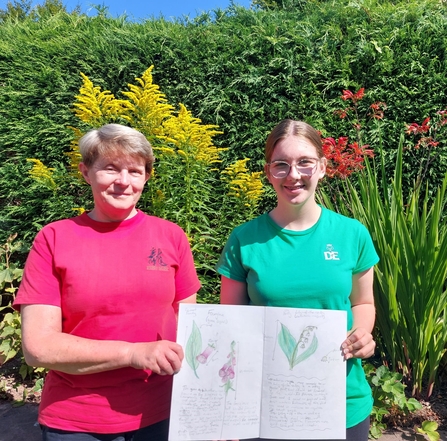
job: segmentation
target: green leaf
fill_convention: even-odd
[[[437,431],[438,425],[436,422],[430,421],[424,421],[422,424],[422,428],[417,428],[417,432],[426,435],[429,439],[431,441],[437,441],[440,439],[440,435]]]
[[[292,363],[292,367],[293,367],[310,357],[317,349],[318,347],[318,340],[315,334],[314,333],[311,343],[307,349],[298,356],[297,357],[297,353],[294,354],[294,358]]]
[[[3,340],[0,345],[0,354],[4,354],[8,353],[11,347],[11,344],[9,340]]]
[[[200,331],[194,320],[193,325],[192,331],[189,337],[186,345],[185,354],[185,358],[187,362],[193,370],[198,379],[197,371],[199,364],[196,357],[201,353],[202,345],[202,339]]]
[[[379,46],[376,41],[372,40],[371,41],[371,42],[374,46],[376,50],[380,53],[382,53],[382,49]]]
[[[15,334],[16,329],[10,326],[6,326],[3,330],[2,334],[1,332],[1,337],[4,338],[12,335]]]
[[[378,423],[376,422],[372,422],[371,425],[369,433],[372,438],[374,439],[378,439],[382,436],[383,432],[386,428],[387,427],[383,424]]]
[[[6,356],[6,358],[4,362],[6,362],[12,359],[17,355],[18,351],[13,348],[12,348],[5,354]]]
[[[409,400],[408,398],[407,404],[408,410],[411,412],[413,412],[422,408],[423,407],[421,403],[417,400],[414,398],[410,398]]]
[[[297,346],[297,342],[289,330],[285,325],[281,323],[281,330],[278,337],[278,341],[281,348],[289,361],[289,365],[292,370],[293,367],[292,363],[293,361],[293,357]]]
[[[426,434],[428,437],[430,441],[439,441],[440,439],[440,434],[437,432],[427,432]]]
[[[36,382],[32,390],[34,392],[39,392],[43,390],[44,380],[44,378],[39,378]]]
[[[29,368],[26,364],[22,364],[19,370],[19,374],[21,375],[22,379],[25,379],[27,376],[29,372]]]
[[[424,421],[422,424],[422,429],[427,432],[429,432],[436,431],[438,428],[438,423],[434,421]]]

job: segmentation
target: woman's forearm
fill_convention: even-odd
[[[127,367],[132,367],[136,369],[148,369],[157,374],[166,375],[173,374],[179,370],[183,359],[183,351],[180,345],[172,341],[162,340],[154,342],[131,343],[123,341],[95,340],[63,333],[61,327],[60,308],[46,305],[24,305],[22,309],[22,345],[26,362],[31,366],[42,367],[76,375],[82,375],[96,373]]]

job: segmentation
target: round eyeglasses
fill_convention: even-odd
[[[289,174],[293,165],[300,175],[307,176],[311,176],[315,173],[319,158],[305,158],[298,161],[294,164],[290,164],[285,161],[274,161],[267,164],[269,168],[270,174],[275,178],[279,179],[286,178]]]

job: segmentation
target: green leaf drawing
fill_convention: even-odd
[[[291,361],[292,362],[297,345],[296,340],[285,325],[281,323],[281,330],[278,337],[278,342],[280,346],[287,358],[292,369]]]
[[[318,340],[315,334],[314,334],[312,338],[311,343],[308,348],[303,351],[305,352],[298,353],[298,351],[295,353],[291,367],[292,368],[301,362],[305,360],[311,356],[316,350],[318,346]]]
[[[288,359],[290,369],[292,370],[295,366],[308,358],[315,352],[318,346],[318,340],[315,334],[316,326],[307,326],[300,335],[300,339],[297,342],[287,327],[281,323],[281,330],[278,336],[278,341],[279,345]]]
[[[193,370],[197,378],[199,378],[197,373],[197,369],[199,365],[199,363],[196,357],[200,354],[202,346],[202,337],[199,329],[193,320],[193,325],[192,330],[187,342],[185,352],[185,358],[187,362]]]

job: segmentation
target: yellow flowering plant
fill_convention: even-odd
[[[154,215],[173,221],[183,228],[190,241],[198,271],[203,287],[199,297],[202,301],[217,302],[219,280],[213,268],[230,230],[235,226],[255,216],[258,205],[263,192],[260,172],[251,173],[247,167],[248,158],[236,162],[223,169],[221,153],[227,149],[214,146],[214,137],[221,134],[217,126],[204,124],[181,103],[176,111],[153,81],[152,73],[154,66],[150,66],[141,77],[135,79],[136,84],[128,84],[128,90],[120,92],[122,99],[117,98],[108,90],[103,91],[81,72],[83,82],[73,104],[73,111],[80,121],[82,127],[70,127],[74,135],[68,152],[70,177],[79,186],[81,176],[78,171],[78,165],[81,159],[77,142],[87,130],[113,122],[129,125],[143,133],[152,144],[156,160],[153,174],[139,204],[141,209]],[[60,176],[37,160],[31,159],[33,166],[29,173],[37,183],[57,193]],[[72,207],[75,212],[82,213],[84,207]]]
[[[250,158],[244,158],[233,163],[226,167],[221,176],[221,180],[227,183],[228,189],[224,200],[228,208],[236,208],[235,212],[241,214],[244,219],[256,217],[259,202],[264,193],[262,178],[263,172],[250,172],[246,166]]]
[[[157,207],[162,211],[154,214],[164,217],[172,218],[183,227],[190,238],[194,235],[200,235],[209,221],[208,211],[211,207],[215,185],[211,185],[221,160],[219,156],[224,149],[213,146],[212,137],[220,133],[215,125],[203,125],[200,119],[194,118],[184,105],[180,104],[178,112],[165,120],[162,124],[157,137],[158,145],[154,145],[154,151],[156,158],[155,172],[150,185],[151,204],[152,210]],[[162,196],[162,204],[159,197]]]
[[[84,79],[78,95],[76,95],[76,101],[74,104],[74,111],[76,116],[83,122],[93,127],[99,127],[107,123],[119,121],[119,117],[125,112],[128,102],[124,100],[117,100],[113,94],[107,90],[102,92],[100,86],[95,86],[87,76],[81,72],[80,76]]]
[[[32,167],[29,171],[29,173],[34,180],[51,190],[55,190],[57,187],[56,183],[54,179],[54,168],[50,168],[44,165],[41,161],[37,159],[30,158],[26,160],[34,165]]]

